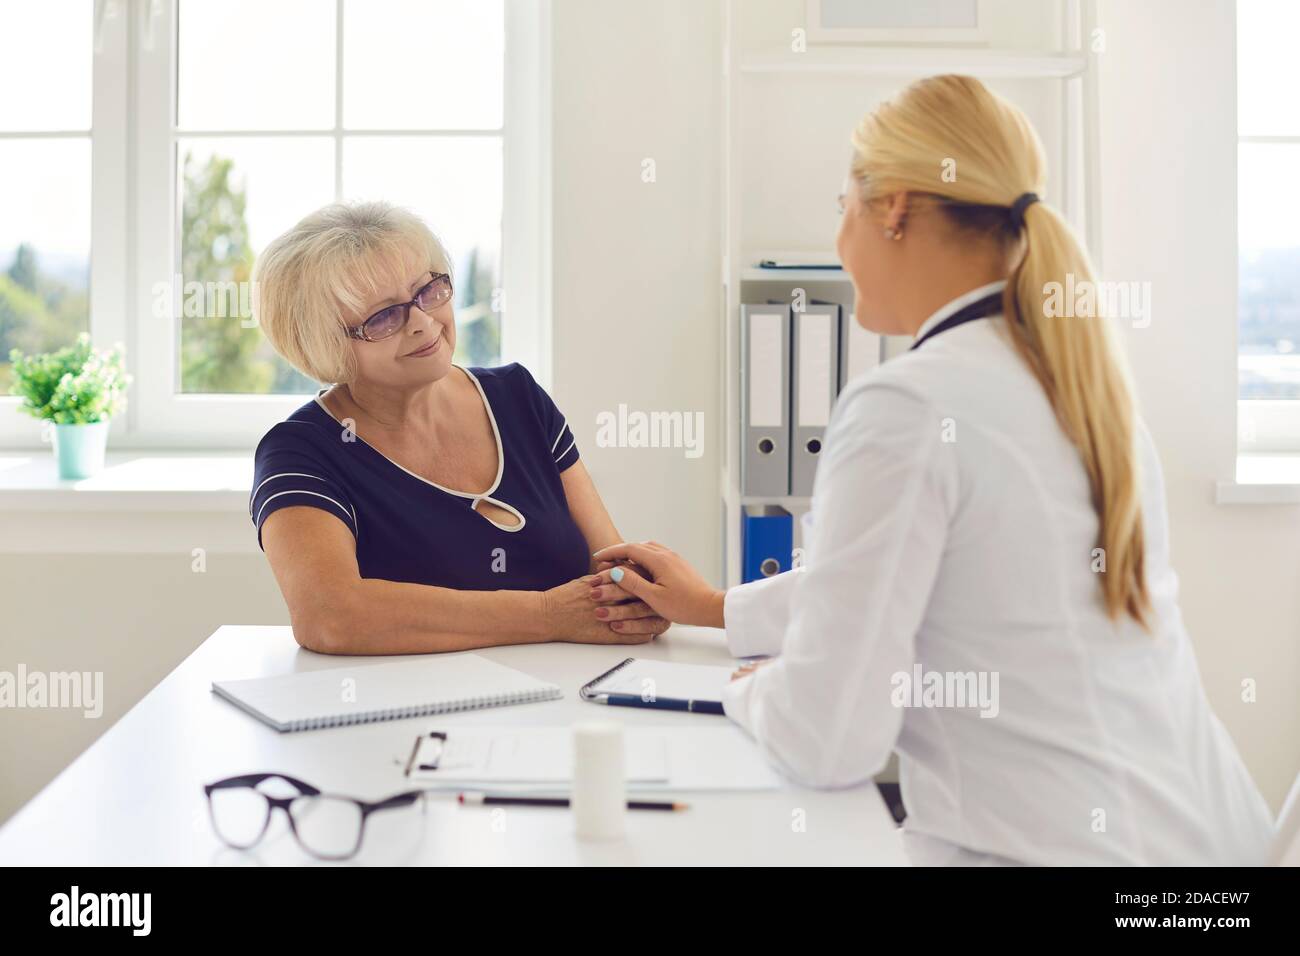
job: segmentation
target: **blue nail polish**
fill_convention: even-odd
[[[613,568],[610,573],[611,580],[615,583],[620,583],[624,576],[624,572],[622,568]]]

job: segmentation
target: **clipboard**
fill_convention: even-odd
[[[542,788],[563,789],[572,786],[574,761],[571,726],[513,727],[486,726],[453,728],[450,732],[436,730],[418,736],[405,763],[404,776],[433,788],[450,787],[465,789],[500,788]],[[669,742],[664,732],[655,728],[639,728],[627,736],[623,761],[626,782],[632,786],[666,786],[669,781]]]
[[[514,726],[483,725],[434,730],[420,735],[410,756],[394,754],[394,763],[411,767],[407,780],[430,791],[541,793],[566,794],[572,790],[572,726]],[[624,775],[629,792],[647,793],[772,790],[784,786],[782,778],[743,729],[727,720],[694,722],[689,720],[672,725],[626,726]],[[457,741],[469,746],[458,750]]]

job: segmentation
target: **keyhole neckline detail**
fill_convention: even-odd
[[[451,366],[464,373],[476,387],[488,416],[492,429],[497,452],[497,471],[491,486],[483,492],[471,493],[443,486],[411,471],[381,452],[354,432],[355,439],[394,467],[429,486],[447,494],[470,500],[470,510],[498,529],[509,532],[516,532],[523,529],[527,518],[514,506],[493,497],[501,481],[504,471],[504,451],[499,427],[490,402],[479,379],[468,369],[453,362]],[[504,525],[478,510],[479,501],[485,501],[512,513],[520,519],[517,525]],[[336,423],[343,425],[324,404],[320,398],[329,388],[322,388],[317,391],[313,401]]]

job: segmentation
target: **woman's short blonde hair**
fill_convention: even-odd
[[[372,303],[387,296],[393,288],[406,289],[413,270],[421,268],[450,273],[450,260],[440,241],[419,217],[407,210],[383,201],[330,204],[309,215],[268,245],[257,258],[253,272],[255,318],[275,351],[302,373],[322,383],[348,383],[355,378],[354,356],[343,327],[365,318],[361,313]]]

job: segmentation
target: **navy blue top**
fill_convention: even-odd
[[[570,515],[560,475],[580,458],[574,437],[558,407],[522,365],[512,364],[496,368],[466,369],[479,390],[498,441],[498,480],[480,495],[440,487],[399,466],[342,425],[314,398],[268,431],[256,449],[250,512],[261,545],[261,528],[268,516],[283,507],[311,506],[337,517],[354,534],[360,576],[467,590],[544,590],[589,573],[590,557],[586,541]],[[519,515],[517,527],[501,526],[472,509],[480,498]]]

